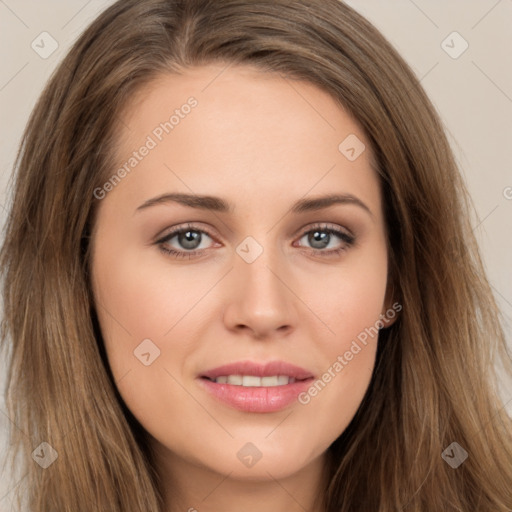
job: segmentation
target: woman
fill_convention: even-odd
[[[13,446],[25,455],[29,510],[103,510],[115,511],[236,510],[391,511],[504,511],[512,509],[511,424],[496,393],[493,356],[497,352],[510,365],[498,314],[469,224],[468,198],[436,113],[412,72],[375,28],[349,7],[335,0],[290,1],[127,0],[111,5],[82,35],[52,77],[30,119],[19,157],[15,195],[1,257],[4,274],[4,346],[11,348],[8,399],[11,417],[23,432],[13,432]]]

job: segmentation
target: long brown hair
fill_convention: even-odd
[[[389,240],[389,258],[395,299],[404,306],[398,321],[380,333],[375,371],[365,398],[350,425],[329,449],[330,463],[325,503],[327,512],[382,511],[457,511],[504,512],[512,508],[512,425],[498,397],[494,365],[498,359],[511,369],[498,313],[470,226],[471,204],[437,114],[408,65],[372,25],[347,5],[334,0],[121,0],[104,11],[79,38],[47,84],[28,122],[16,163],[16,180],[1,258],[4,307],[1,342],[9,361],[7,404],[13,425],[11,437],[13,455],[21,453],[28,491],[27,500],[31,512],[106,510],[113,512],[158,511],[163,509],[158,480],[142,430],[121,401],[106,361],[90,285],[89,234],[95,221],[95,189],[111,177],[120,115],[134,94],[161,74],[186,72],[188,67],[215,62],[247,65],[288,78],[309,81],[327,92],[358,120],[371,144],[382,189]],[[34,463],[31,452],[46,441],[59,456],[47,470]],[[443,460],[441,453],[455,441],[469,456],[457,469]]]

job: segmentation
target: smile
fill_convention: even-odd
[[[283,375],[262,377],[251,375],[231,375],[227,376],[220,376],[216,378],[214,382],[221,384],[227,384],[246,387],[269,387],[286,385],[295,382],[295,378]]]
[[[314,378],[313,374],[303,368],[281,361],[276,361],[268,363],[256,363],[248,361],[243,361],[221,366],[207,371],[199,375],[198,381],[203,390],[223,404],[241,411],[253,413],[268,413],[280,411],[296,402],[299,394],[307,389]]]

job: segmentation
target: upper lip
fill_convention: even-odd
[[[313,377],[313,374],[307,370],[298,366],[282,361],[273,361],[265,363],[260,363],[249,361],[239,361],[214,368],[201,373],[200,377],[205,377],[213,380],[220,376],[239,375],[249,375],[261,377],[281,375],[290,377],[298,380],[302,380]]]

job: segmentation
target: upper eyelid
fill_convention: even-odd
[[[179,234],[188,231],[186,230],[203,232],[211,238],[215,240],[218,238],[208,229],[192,223],[187,223],[183,225],[173,228],[166,234],[157,238],[156,243],[161,243],[165,242]],[[316,229],[327,231],[338,231],[342,232],[346,231],[346,235],[352,238],[356,237],[348,228],[328,222],[318,222],[302,228],[295,233],[294,237],[300,236],[301,238],[306,234]]]
[[[156,242],[164,241],[177,235],[188,230],[193,231],[199,231],[205,233],[212,238],[216,237],[207,229],[203,227],[193,225],[190,223],[182,226],[175,227],[169,230],[165,234],[158,236]]]

